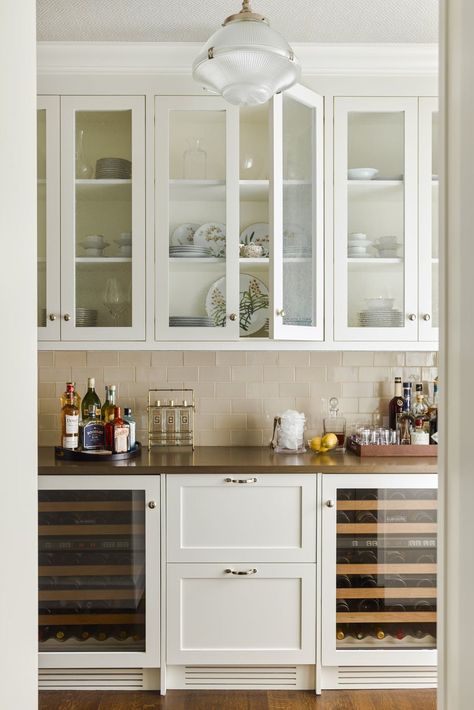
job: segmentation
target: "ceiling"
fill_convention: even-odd
[[[39,41],[108,41],[151,42],[204,42],[218,27],[226,16],[238,11],[241,0],[103,0],[37,0],[37,36]],[[290,42],[345,43],[437,43],[439,0],[252,0],[253,9],[267,16],[273,28],[282,32]]]

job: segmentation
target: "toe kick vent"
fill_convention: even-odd
[[[338,667],[338,686],[350,688],[415,688],[428,687],[432,688],[437,686],[437,667]]]
[[[185,666],[185,688],[209,688],[241,689],[259,688],[264,689],[275,688],[288,689],[297,687],[297,666]]]
[[[144,676],[143,669],[39,669],[39,690],[139,690],[144,688]]]

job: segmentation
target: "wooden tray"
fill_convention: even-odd
[[[108,461],[106,462],[128,459],[138,456],[141,452],[141,446],[140,442],[136,442],[134,449],[128,452],[118,453],[114,453],[104,450],[103,452],[95,451],[90,452],[78,450],[69,450],[59,446],[55,446],[55,458],[64,460],[87,461],[93,462],[104,461]]]
[[[438,449],[438,445],[362,445],[351,438],[347,438],[346,445],[347,450],[361,457],[437,457]]]

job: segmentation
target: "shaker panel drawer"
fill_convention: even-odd
[[[167,476],[167,520],[168,562],[257,561],[274,562],[314,562],[316,558],[316,476],[311,474],[305,475],[273,475],[265,474],[219,475],[199,475]]]

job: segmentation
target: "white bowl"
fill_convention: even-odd
[[[119,256],[124,257],[131,257],[132,255],[132,246],[130,245],[123,245],[119,247]]]
[[[130,245],[132,242],[132,236],[130,232],[123,232],[125,233],[121,233],[119,237],[114,240],[117,244],[122,245]]]
[[[389,248],[393,247],[398,246],[397,242],[398,236],[388,235],[386,236],[382,236],[377,239],[377,242],[381,244],[384,248]]]
[[[348,247],[350,248],[365,247],[365,248],[371,245],[372,244],[371,240],[355,240],[349,239],[348,243]]]
[[[365,299],[367,306],[369,310],[378,309],[392,309],[394,304],[395,300],[394,298],[385,297],[368,298]]]
[[[104,248],[84,248],[86,258],[87,257],[102,257],[103,255]]]
[[[352,240],[365,240],[367,239],[367,235],[364,233],[350,233],[349,235],[349,239]]]
[[[379,249],[379,256],[383,258],[396,258],[399,256],[398,252],[398,248],[390,248],[385,249]]]
[[[368,252],[366,246],[351,246],[348,250],[349,255],[364,255]]]
[[[106,243],[103,235],[86,235],[81,243],[84,248],[105,248]]]
[[[348,180],[370,180],[374,178],[378,174],[378,170],[374,168],[353,168],[348,170]]]

